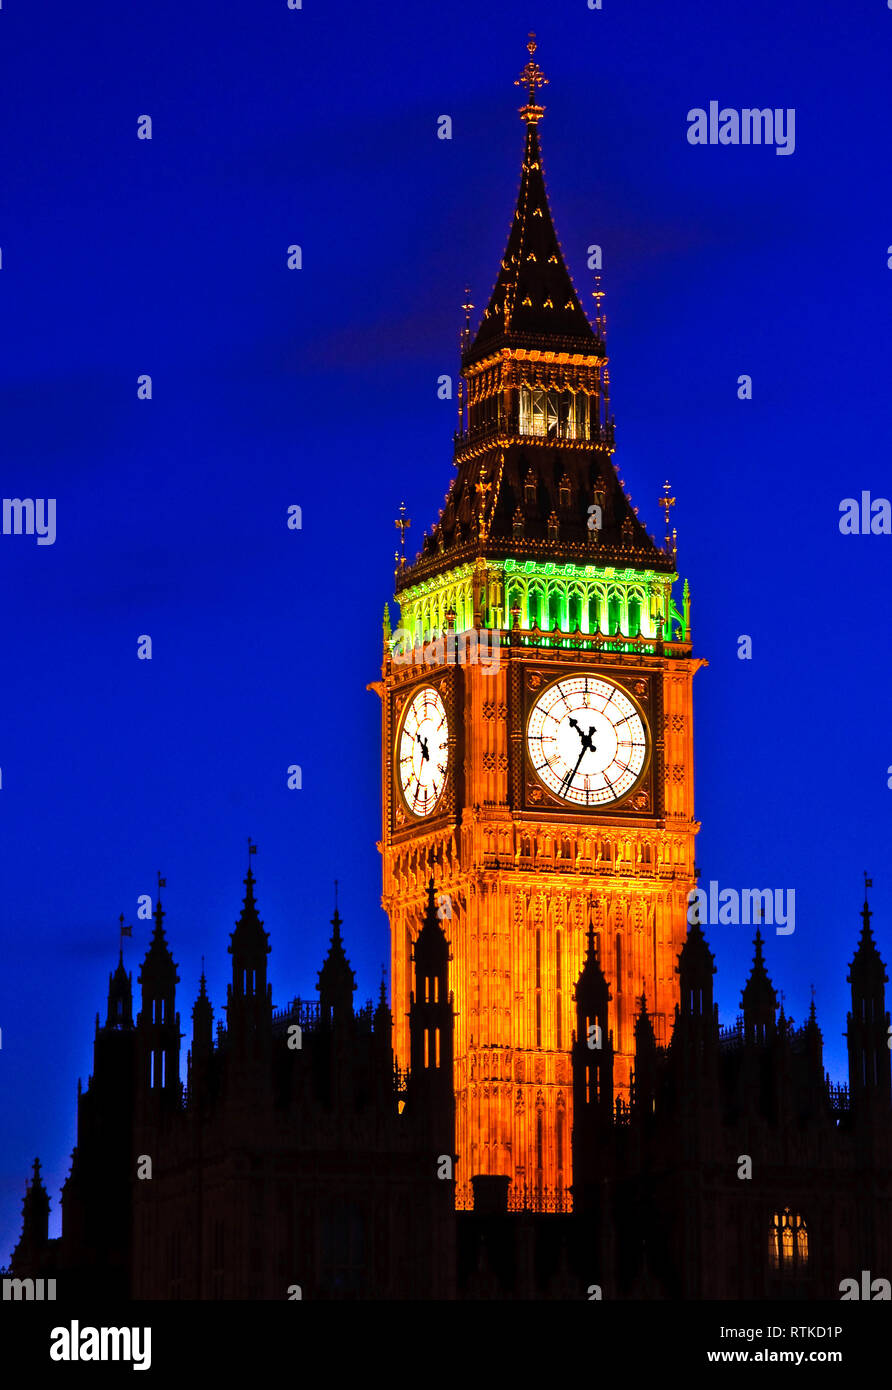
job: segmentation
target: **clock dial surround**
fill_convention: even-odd
[[[626,691],[605,677],[583,674],[560,676],[539,694],[527,720],[526,749],[535,775],[551,794],[570,807],[595,808],[618,804],[638,785],[647,769],[650,745],[646,721],[638,705]]]
[[[432,686],[425,686],[415,692],[409,701],[401,721],[396,746],[396,769],[397,781],[405,806],[414,817],[423,818],[431,815],[441,803],[446,786],[449,763],[448,747],[449,725],[445,704],[440,692]]]

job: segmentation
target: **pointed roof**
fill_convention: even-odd
[[[194,1021],[206,1022],[207,1026],[212,1026],[213,1018],[213,1008],[207,992],[204,965],[204,958],[202,958],[202,968],[199,991],[192,1009],[192,1017]]]
[[[636,1050],[649,1046],[655,1046],[656,1039],[652,1023],[647,1008],[646,994],[643,992],[639,1000],[639,1011],[635,1021],[634,1030],[636,1042]]]
[[[767,974],[762,949],[762,940],[761,931],[757,928],[754,944],[754,956],[750,974],[742,994],[742,1004],[745,1017],[762,1015],[766,1021],[770,1017],[773,1022],[777,1005],[777,995]]]
[[[318,973],[317,988],[323,1001],[352,1002],[352,995],[356,988],[355,975],[351,968],[345,952],[340,930],[342,922],[338,909],[336,898],[334,914],[331,920],[332,933],[328,952],[322,967]]]
[[[243,951],[247,948],[259,949],[268,954],[270,950],[268,933],[264,930],[262,921],[259,917],[254,890],[256,881],[249,863],[247,874],[243,881],[246,887],[242,910],[231,935],[228,951],[239,950]]]
[[[27,1184],[23,1204],[26,1222],[29,1218],[33,1219],[38,1214],[46,1215],[50,1206],[50,1199],[41,1174],[41,1166],[39,1158],[34,1158],[32,1176]]]
[[[601,967],[595,943],[595,934],[593,921],[590,916],[587,937],[587,950],[575,989],[575,998],[577,1003],[581,1003],[585,997],[594,997],[606,1004],[612,998],[607,980]]]
[[[546,189],[538,129],[545,108],[535,102],[536,88],[547,82],[531,55],[537,50],[533,34],[527,46],[532,58],[517,84],[527,86],[529,99],[520,112],[527,128],[517,205],[496,282],[475,336],[463,359],[463,366],[506,340],[522,346],[526,339],[534,347],[542,347],[541,338],[553,339],[562,350],[604,356],[604,348],[585,314],[567,268],[555,229]]]
[[[547,81],[532,56],[537,46],[531,34],[530,60],[518,82],[528,93],[520,114],[527,127],[517,204],[495,284],[473,339],[468,328],[461,335],[462,398],[455,444],[456,471],[437,521],[423,532],[415,560],[399,558],[395,584],[397,595],[447,570],[482,559],[641,569],[675,575],[675,547],[660,548],[646,529],[612,461],[614,432],[601,311],[592,325],[584,309],[561,250],[546,191],[538,125],[544,113],[536,92]],[[552,412],[534,430],[520,420],[520,389],[524,381],[547,390],[581,392],[587,399],[579,432]],[[494,387],[483,379],[496,360],[503,360],[497,372],[511,399],[493,413]],[[481,389],[489,405],[483,414],[472,406]],[[597,536],[591,528],[591,506],[601,508]],[[566,395],[559,410],[570,409]],[[509,369],[501,354],[514,359]]]
[[[379,993],[379,999],[374,1014],[375,1032],[381,1027],[391,1028],[392,1020],[387,998],[386,985],[384,975],[384,968],[382,964],[382,976]]]
[[[887,980],[885,965],[879,953],[872,931],[871,923],[872,913],[869,907],[868,896],[868,888],[872,886],[872,881],[865,872],[865,899],[861,911],[862,927],[857,948],[850,964],[847,980],[853,985],[853,990],[859,987],[863,989],[872,985],[886,984]]]
[[[132,992],[131,977],[124,967],[122,945],[119,949],[119,960],[115,970],[109,977],[108,1005],[106,1027],[128,1028],[132,1026]],[[117,1006],[120,1000],[120,1011]]]
[[[426,966],[446,963],[450,958],[449,942],[438,913],[434,880],[431,876],[428,886],[428,896],[424,920],[414,945],[413,958],[417,961],[424,959]]]
[[[697,920],[689,925],[686,939],[678,957],[676,973],[680,975],[684,972],[686,976],[694,975],[702,977],[708,977],[716,973],[713,955],[704,936],[700,922]]]
[[[180,982],[176,966],[166,939],[163,924],[165,915],[161,899],[161,888],[166,886],[166,880],[159,875],[159,883],[154,914],[154,929],[148,950],[142,964],[138,978],[140,984],[173,979],[174,983]]]

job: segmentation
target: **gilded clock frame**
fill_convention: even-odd
[[[619,669],[609,666],[594,668],[571,664],[557,666],[530,663],[523,666],[520,673],[521,729],[522,747],[519,760],[518,806],[521,811],[538,815],[555,813],[574,819],[605,816],[610,818],[657,819],[662,815],[661,787],[657,763],[662,715],[661,682],[649,671]],[[562,680],[581,677],[604,681],[622,692],[630,702],[641,720],[645,732],[646,746],[644,763],[633,785],[619,799],[588,807],[561,799],[544,784],[536,772],[530,756],[528,729],[534,708],[545,692]]]

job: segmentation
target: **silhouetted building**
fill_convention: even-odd
[[[213,1015],[203,972],[195,1005],[186,1086],[179,1080],[180,1020],[176,1010],[177,969],[165,937],[159,891],[151,942],[140,973],[141,1009],[133,1024],[131,982],[120,961],[110,980],[107,1019],[96,1031],[93,1076],[78,1097],[78,1139],[62,1198],[62,1237],[47,1240],[49,1202],[37,1166],[25,1200],[25,1224],[11,1264],[20,1276],[59,1274],[59,1293],[164,1299],[449,1297],[454,1287],[454,1222],[452,1060],[453,1009],[447,981],[449,950],[430,890],[428,916],[418,939],[411,1073],[394,1069],[390,1015],[383,988],[377,1008],[354,1009],[355,980],[344,951],[336,908],[330,948],[318,977],[319,1003],[297,1000],[275,1012],[266,973],[269,940],[258,915],[250,868],[242,913],[231,936],[232,980],[227,992],[226,1021],[213,1038]]]
[[[892,1103],[886,977],[864,901],[861,936],[850,967],[849,1086],[833,1086],[825,1074],[815,1006],[798,1029],[778,1007],[759,932],[737,1023],[723,1030],[713,998],[714,960],[699,923],[691,926],[678,960],[679,999],[670,1043],[658,1046],[644,996],[639,1000],[630,1102],[614,1088],[610,988],[591,925],[575,988],[576,1026],[570,1051],[573,1081],[572,1198],[548,1210],[540,1192],[510,1193],[510,1175],[470,1175],[474,1210],[455,1211],[453,1049],[454,1014],[448,939],[430,882],[425,920],[414,945],[410,1012],[411,1068],[404,1074],[394,1067],[391,1017],[385,996],[359,1010],[336,907],[316,1004],[298,999],[276,1012],[265,973],[270,940],[259,919],[250,869],[242,913],[231,936],[232,980],[217,1037],[203,972],[194,1009],[186,1087],[179,1080],[178,972],[166,941],[160,900],[140,977],[142,1006],[133,1024],[131,983],[121,960],[110,978],[106,1022],[96,1028],[93,1076],[78,1097],[78,1140],[62,1197],[62,1238],[48,1238],[49,1199],[36,1160],[11,1271],[20,1278],[58,1277],[58,1294],[167,1299],[388,1298],[839,1298],[841,1281],[892,1269]]]

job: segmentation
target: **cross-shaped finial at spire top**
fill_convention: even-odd
[[[527,87],[528,104],[520,110],[524,120],[531,124],[535,124],[544,112],[544,108],[536,103],[536,94],[537,88],[548,84],[548,80],[534,59],[537,46],[535,34],[531,32],[526,46],[530,55],[530,59],[514,85]]]
[[[670,496],[671,488],[670,484],[668,480],[664,483],[663,490],[663,497],[659,499],[659,505],[664,511],[666,530],[666,535],[665,542],[667,552],[670,548],[671,540],[669,532],[669,518],[670,508],[675,505],[676,501],[674,497]]]
[[[406,511],[406,506],[405,502],[400,502],[400,516],[395,520],[394,524],[400,531],[400,549],[399,560],[401,569],[405,563],[405,531],[411,527],[411,520],[405,515]]]

